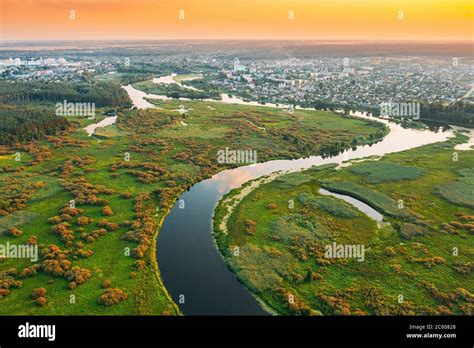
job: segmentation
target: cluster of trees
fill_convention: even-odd
[[[68,250],[61,250],[57,245],[49,245],[44,251],[43,261],[40,268],[46,273],[58,277],[64,277],[69,282],[68,289],[73,289],[87,281],[92,276],[92,272],[90,270],[76,266],[73,267],[71,261],[68,260],[68,256],[72,253]],[[78,243],[78,248],[81,249],[82,245]]]
[[[48,219],[48,223],[52,224],[51,231],[54,234],[60,235],[62,241],[66,243],[66,245],[70,246],[75,237],[72,228],[70,221],[75,217],[83,213],[83,209],[70,207],[70,206],[66,204],[60,211],[61,215],[52,217]],[[89,219],[86,217],[78,217],[78,224],[81,224],[85,222],[84,218]]]
[[[166,187],[164,188],[158,188],[153,192],[154,196],[156,196],[159,201],[159,206],[162,208],[167,209],[171,208],[172,205],[179,192],[179,187]]]
[[[92,276],[92,272],[89,270],[78,266],[74,266],[73,268],[65,273],[65,277],[69,283],[69,287],[70,289],[74,289],[79,285],[83,284]]]
[[[121,129],[130,130],[135,134],[134,139],[138,145],[146,145],[155,144],[155,139],[150,136],[153,129],[159,129],[171,122],[171,121],[167,119],[167,115],[160,111],[155,109],[145,109],[132,113],[125,118],[119,118],[118,125]],[[139,140],[140,136],[143,140]],[[159,146],[158,140],[156,142]]]
[[[453,314],[457,307],[460,311],[467,315],[471,315],[474,311],[474,307],[472,303],[474,302],[474,294],[468,290],[460,287],[451,292],[444,292],[438,289],[435,285],[428,282],[429,281],[422,280],[419,284],[422,288],[426,290],[434,299],[442,303],[446,306],[445,313],[439,313],[439,310],[433,314]]]
[[[166,140],[152,137],[148,137],[140,135],[135,137],[134,138],[135,145],[132,151],[140,153],[145,153],[158,156],[163,156],[167,154],[169,150],[173,148]],[[159,149],[158,151],[157,146]]]
[[[78,225],[81,226],[86,226],[92,222],[92,219],[88,218],[90,217],[84,216],[80,216],[82,217],[78,217],[77,222]]]
[[[166,168],[154,163],[134,163],[122,161],[111,167],[111,171],[114,172],[120,169],[128,168],[127,173],[128,174],[136,177],[138,182],[147,183],[156,183],[164,181],[172,180],[172,174],[169,173]],[[132,170],[137,168],[144,169],[145,171]]]
[[[80,140],[64,134],[62,134],[58,136],[48,136],[47,135],[46,140],[52,144],[54,148],[60,148],[68,146],[73,147],[79,147],[83,148],[88,146],[88,142],[86,141]]]
[[[116,231],[119,227],[120,226],[116,223],[109,221],[106,219],[101,219],[98,224],[100,228],[101,227],[104,228],[109,232]]]
[[[0,299],[1,299],[9,294],[10,294],[10,288],[18,288],[22,287],[23,283],[21,281],[14,279],[17,274],[17,270],[15,268],[11,268],[0,273]]]
[[[448,106],[441,102],[425,103],[420,103],[420,117],[421,121],[433,121],[442,123],[463,125],[470,127],[474,126],[474,104],[462,101],[458,101]],[[343,109],[346,114],[351,110],[364,110],[376,116],[380,116],[380,107],[372,107],[362,106],[354,104],[350,105],[338,105],[328,101],[318,100],[310,103],[298,103],[305,108],[305,106],[332,111],[339,109]]]
[[[88,233],[86,232],[82,229],[80,229],[81,235],[80,233],[80,238],[87,243],[91,243],[95,241],[100,237],[104,235],[108,232],[110,232],[118,230],[120,226],[116,223],[109,221],[105,219],[101,219],[97,225],[101,228],[91,231],[93,232]]]
[[[136,260],[133,265],[133,269],[137,270],[138,271],[144,270],[147,266],[147,263],[143,260]]]
[[[327,312],[333,315],[363,315],[366,313],[360,310],[352,312],[351,307],[348,301],[353,295],[354,289],[350,287],[346,296],[342,296],[340,291],[338,291],[333,295],[328,295],[321,293],[317,294],[317,298],[323,303],[326,308],[325,312]]]
[[[71,228],[71,224],[67,222],[63,222],[56,224],[51,227],[51,232],[54,234],[60,235],[62,241],[66,243],[70,241],[74,240],[74,232]]]
[[[156,64],[152,62],[134,61],[128,66],[123,65],[125,64],[120,64],[117,66],[117,70],[124,75],[139,75],[148,74],[152,76],[161,75],[165,76],[173,72],[182,73],[179,71],[175,71],[176,67],[171,65],[167,66],[164,64]]]
[[[73,194],[77,206],[78,205],[86,205],[105,206],[109,205],[109,201],[96,195],[101,194],[111,195],[116,192],[101,185],[93,185],[89,183],[85,177],[80,177],[74,179],[71,181],[62,180],[61,183],[65,188]]]
[[[461,274],[471,274],[474,270],[474,263],[470,262],[455,261],[453,264],[452,268],[457,272]]]
[[[88,250],[84,249],[84,244],[81,242],[76,242],[75,244],[76,248],[71,251],[72,258],[75,260],[79,259],[77,258],[82,258],[84,259],[89,257],[93,255],[94,252],[92,250]]]
[[[19,272],[18,277],[22,279],[24,279],[36,276],[39,270],[40,272],[41,268],[41,264],[34,264],[34,265],[24,268]]]
[[[100,229],[95,230],[90,233],[82,232],[80,236],[86,243],[91,243],[98,239],[101,236],[106,234],[107,232],[108,231],[104,228],[100,228]]]
[[[203,91],[212,91],[213,94],[220,95],[219,91],[210,81],[203,78],[198,78],[200,79],[186,80],[180,82],[184,85],[190,86]]]
[[[421,120],[441,122],[443,123],[463,125],[470,127],[474,127],[474,105],[470,103],[466,103],[462,101],[459,101],[453,104],[447,105],[438,102],[429,104],[421,104],[420,115]]]
[[[12,145],[16,143],[27,142],[36,139],[41,139],[48,135],[52,135],[65,130],[69,127],[69,122],[64,118],[55,115],[52,110],[42,107],[31,107],[0,105],[0,144],[8,145]]]
[[[438,310],[445,311],[441,308],[435,309],[421,305],[419,305],[407,300],[402,303],[389,299],[382,295],[379,289],[374,286],[368,286],[357,289],[352,287],[341,290],[337,290],[330,294],[316,293],[317,298],[321,303],[320,307],[325,314],[336,315],[365,315],[369,314],[376,315],[423,315],[443,314]],[[356,299],[362,298],[364,302],[360,303]]]
[[[221,99],[220,94],[217,90],[194,90],[186,88],[181,87],[177,84],[174,83],[170,84],[157,84],[146,82],[141,83],[137,83],[135,87],[147,93],[162,95],[166,95],[167,97],[176,99],[180,98],[195,99],[214,99],[219,100]]]
[[[36,102],[41,102],[62,103],[65,99],[69,102],[94,103],[96,107],[103,107],[107,106],[116,107],[131,107],[131,102],[126,91],[122,89],[118,83],[102,82],[90,83],[48,82],[44,81],[26,82],[16,82],[0,81],[0,104],[16,104]]]
[[[118,288],[107,288],[101,296],[99,297],[98,302],[103,305],[106,306],[110,306],[115,305],[125,300],[128,296],[125,292]]]
[[[451,221],[448,223],[444,223],[441,225],[441,229],[446,232],[451,234],[455,234],[457,235],[461,234],[461,231],[465,230],[472,234],[474,234],[474,215],[469,215],[461,212],[454,214],[463,222],[455,221]]]
[[[193,164],[197,166],[201,167],[201,177],[209,177],[216,173],[218,169],[216,165],[216,156],[217,150],[210,145],[206,143],[200,143],[189,139],[181,141],[186,145],[187,149],[179,152],[172,158],[180,162]]]
[[[46,183],[41,181],[35,182],[27,182],[26,177],[20,177],[6,176],[0,180],[1,191],[0,192],[0,217],[8,215],[15,211],[21,210],[25,208],[27,202],[34,193],[41,188],[46,186]]]
[[[153,203],[150,193],[139,193],[136,198],[134,207],[135,215],[134,221],[130,224],[131,230],[122,235],[121,239],[124,240],[138,243],[138,246],[132,250],[132,256],[139,259],[143,258],[146,252],[151,245],[151,237],[153,236],[156,226],[153,217],[154,212]]]
[[[298,298],[295,294],[290,292],[288,289],[282,288],[275,289],[277,294],[281,296],[282,301],[286,302],[289,310],[293,315],[304,315],[306,316],[315,314],[315,311],[313,310],[306,304]]]
[[[41,287],[42,288],[37,288],[32,291],[31,296],[34,300],[36,304],[40,306],[44,306],[47,302],[46,298],[45,298],[47,291],[45,288]]]
[[[407,260],[410,262],[415,263],[419,263],[428,268],[432,268],[435,265],[444,264],[447,262],[446,261],[443,257],[439,256],[425,257],[419,257],[407,256]]]
[[[11,227],[7,230],[6,234],[9,236],[14,237],[18,237],[22,235],[23,233],[24,232],[15,227]]]
[[[93,253],[91,250],[85,250],[82,242],[73,242],[75,238],[75,234],[71,223],[74,216],[77,217],[76,223],[79,227],[77,232],[81,232],[80,238],[87,242],[90,242],[98,238],[97,233],[93,233],[93,240],[89,239],[89,234],[85,233],[83,226],[87,226],[94,221],[86,216],[78,216],[84,212],[84,210],[79,208],[71,207],[66,203],[60,211],[60,215],[54,216],[48,219],[48,223],[52,224],[51,233],[60,235],[61,239],[68,247],[74,246],[76,247],[65,254],[72,254],[73,259],[84,258],[90,257]],[[106,226],[112,230],[118,229],[118,224],[115,228],[116,224],[110,223],[115,226]],[[109,222],[99,221],[100,226],[108,225]],[[104,229],[105,233],[108,229]]]
[[[148,73],[125,73],[121,75],[120,83],[123,85],[127,85],[139,82],[150,80],[154,77],[154,74]]]
[[[28,164],[32,166],[38,164],[42,162],[50,159],[52,154],[48,146],[40,144],[37,140],[33,140],[25,144],[15,144],[14,149],[21,151],[25,151],[33,157],[33,160]]]
[[[61,177],[66,177],[73,171],[75,167],[83,168],[88,165],[92,163],[93,163],[93,159],[90,155],[85,157],[73,157],[65,161],[62,165],[58,166],[58,170],[59,169],[61,173]]]

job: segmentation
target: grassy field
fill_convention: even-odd
[[[97,130],[97,134],[89,137],[82,128],[92,120],[69,118],[73,126],[68,132],[29,143],[1,148],[0,159],[0,214],[0,245],[28,243],[39,247],[39,260],[32,263],[29,259],[7,258],[0,260],[0,315],[94,315],[149,315],[153,314],[176,315],[180,312],[167,294],[160,279],[155,257],[155,242],[160,225],[176,198],[192,184],[232,165],[217,163],[217,151],[226,148],[257,150],[259,161],[281,158],[291,158],[320,153],[327,144],[337,147],[353,145],[355,137],[364,142],[374,141],[384,135],[384,128],[372,123],[343,117],[325,112],[296,111],[292,116],[282,110],[201,102],[159,102],[160,109],[120,111],[116,125]],[[46,304],[33,297],[32,291],[44,287]],[[189,112],[184,116],[178,111],[182,104]],[[14,236],[10,230],[13,226],[22,232]],[[21,161],[13,159],[16,152],[21,152]],[[266,128],[258,129],[245,120]]]
[[[198,74],[181,74],[173,77],[173,80],[179,83],[184,82],[182,81],[197,79],[202,78],[202,75]]]
[[[363,162],[338,170],[331,166],[316,168],[282,177],[255,189],[230,211],[229,204],[241,189],[230,192],[218,205],[214,219],[214,233],[218,246],[228,265],[245,285],[268,306],[278,313],[289,315],[435,315],[443,314],[474,315],[474,263],[474,210],[471,205],[472,200],[474,157],[474,151],[454,151],[453,146],[466,138],[459,135],[455,139],[385,156],[378,162]],[[386,216],[383,224],[379,224],[342,200],[321,196],[318,192],[321,186],[362,200]],[[325,253],[332,244],[365,247],[363,261],[348,253],[338,258]],[[229,211],[227,231],[222,231],[220,222]]]

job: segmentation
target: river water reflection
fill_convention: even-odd
[[[340,164],[344,161],[388,154],[405,150],[436,142],[444,141],[452,135],[452,131],[436,132],[424,130],[405,129],[395,123],[358,114],[356,116],[380,121],[390,126],[390,132],[381,142],[371,145],[358,146],[355,150],[350,150],[333,157],[315,156],[293,160],[275,160],[223,171],[206,180],[197,183],[178,199],[185,201],[185,209],[180,209],[179,201],[175,204],[164,221],[157,240],[157,259],[163,281],[169,293],[185,315],[262,315],[266,314],[257,301],[228,268],[218,252],[211,234],[212,230],[212,218],[215,207],[224,194],[248,181],[277,171],[292,172],[313,166],[333,163]],[[153,105],[145,100],[149,95],[126,85],[126,89],[137,108],[153,107]],[[228,98],[225,102],[231,102]]]

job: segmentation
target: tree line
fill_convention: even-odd
[[[96,107],[110,106],[113,107],[131,107],[131,102],[126,91],[121,88],[119,84],[107,82],[98,82],[90,84],[83,82],[77,82],[73,83],[65,82],[48,82],[44,81],[22,82],[16,82],[0,81],[0,102],[3,104],[23,104],[33,102],[49,102],[58,103],[66,100],[69,102],[86,102],[95,103]]]
[[[70,123],[65,118],[56,116],[51,109],[43,107],[26,107],[20,106],[0,105],[0,144],[7,145],[11,145],[18,142],[24,142],[42,138],[47,135],[53,135],[60,131],[66,130]]]

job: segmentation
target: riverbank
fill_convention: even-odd
[[[443,289],[446,295],[473,288],[473,280],[463,276],[463,270],[452,272],[470,260],[468,254],[452,257],[449,246],[474,242],[463,228],[463,216],[473,215],[474,211],[466,206],[454,205],[436,193],[436,187],[445,185],[447,180],[455,180],[452,173],[474,166],[474,151],[463,153],[463,163],[456,162],[454,168],[442,164],[451,159],[453,148],[467,139],[458,137],[403,152],[389,154],[375,162],[354,163],[346,168],[315,168],[287,175],[289,186],[282,181],[274,180],[263,185],[257,185],[233,206],[231,217],[227,217],[225,231],[221,229],[223,218],[229,213],[225,203],[234,202],[232,197],[241,194],[238,188],[223,197],[216,208],[213,222],[215,239],[220,252],[229,268],[252,293],[280,314],[377,315],[400,315],[441,314],[440,309],[435,304],[442,300],[426,293],[427,279],[435,289]],[[390,225],[379,226],[365,216],[338,217],[336,226],[333,214],[343,213],[333,207],[325,213],[325,204],[316,210],[303,208],[309,202],[320,202],[320,182],[326,180],[354,181],[367,187],[367,178],[360,174],[362,168],[384,169],[388,165],[397,165],[402,178],[405,174],[400,170],[412,171],[413,162],[424,171],[424,176],[404,179],[402,187],[392,170],[380,184],[369,184],[370,188],[396,200],[397,196],[402,198],[406,208],[413,214],[412,224],[394,217],[388,217]],[[365,245],[365,262],[325,259],[321,251],[325,243],[330,244],[334,242]],[[469,315],[463,302],[451,301],[446,306],[446,313]],[[436,232],[440,226],[458,226],[456,232],[442,233]],[[398,294],[404,294],[407,303],[396,306]],[[288,199],[296,197],[294,209],[288,209]],[[291,244],[289,237],[300,238],[298,244]],[[317,229],[310,232],[304,230],[313,226]],[[256,225],[248,225],[245,221],[255,221]],[[373,289],[370,296],[363,289]],[[300,199],[302,193],[308,195],[305,200]],[[319,240],[311,240],[315,232]],[[380,303],[377,308],[372,306],[373,302]],[[435,265],[430,265],[431,260],[437,260]]]
[[[196,184],[178,199],[186,202],[186,209],[180,209],[175,205],[165,220],[158,236],[157,248],[158,264],[163,281],[175,303],[184,294],[187,303],[178,305],[185,314],[249,314],[258,312],[257,307],[249,302],[249,294],[229,271],[215,247],[213,238],[208,234],[212,228],[207,230],[219,198],[229,190],[247,181],[280,170],[298,170],[317,164],[335,163],[340,164],[350,159],[383,155],[387,153],[399,151],[446,139],[451,133],[437,133],[403,128],[387,120],[375,118],[359,113],[355,115],[338,118],[339,122],[353,118],[357,120],[361,119],[384,124],[384,128],[389,126],[392,130],[380,143],[376,137],[367,141],[373,145],[359,145],[356,150],[349,150],[335,157],[314,156],[295,160],[278,160],[260,163],[249,167],[241,167],[220,172],[212,177]],[[295,115],[287,114],[288,119],[306,123],[309,119],[300,114],[307,111],[296,109]],[[206,109],[213,113],[224,103],[214,102],[211,109],[207,103]],[[267,130],[271,124],[259,121]],[[268,110],[272,112],[279,110],[266,105]],[[186,132],[189,127],[180,126],[180,130]],[[195,129],[196,120],[190,119]],[[199,274],[198,283],[193,280]],[[333,120],[328,119],[329,124],[335,121],[335,116]],[[229,298],[234,298],[230,307]],[[204,197],[199,192],[207,192]],[[165,108],[165,103],[159,105]],[[198,259],[193,255],[199,255]]]
[[[236,314],[261,315],[265,313],[246,290],[228,270],[212,242],[209,230],[205,229],[212,217],[213,210],[221,194],[227,190],[227,179],[220,180],[230,174],[233,184],[252,179],[238,172],[250,170],[256,173],[269,164],[259,151],[259,163],[251,166],[240,167],[233,165],[234,169],[226,169],[196,184],[179,197],[178,201],[185,202],[185,209],[180,209],[179,204],[174,206],[165,221],[158,235],[157,250],[158,266],[164,283],[173,300],[177,303],[183,294],[187,301],[179,306],[182,312],[189,315],[202,314],[231,315]],[[341,131],[344,124],[354,125],[343,132],[345,136],[354,131],[354,126],[365,125],[363,131],[380,128],[357,118],[353,119],[323,112],[307,111],[297,111],[303,113],[305,123],[322,121],[322,115],[327,121],[325,125],[328,133],[334,123]],[[206,109],[213,113],[225,110],[235,110],[236,106],[230,106],[213,103],[213,110],[209,109],[207,103],[195,102],[185,107],[193,109],[187,117],[187,122],[193,126],[176,128],[176,132],[194,132],[200,121],[192,113],[201,113],[200,104],[204,104]],[[289,117],[281,111],[268,109],[263,115],[270,117],[273,123],[276,115],[282,115],[282,122],[296,122],[296,118]],[[258,124],[265,125],[268,130],[270,124],[263,118],[259,118]],[[201,278],[205,272],[212,274],[212,280]],[[273,141],[273,150],[279,149],[279,140]],[[175,104],[163,105],[171,110],[176,109]],[[189,216],[197,217],[188,227]],[[229,297],[233,298],[232,305],[225,304]],[[249,131],[255,132],[255,127],[248,125]],[[372,142],[380,141],[378,137],[371,137]],[[203,191],[207,192],[205,197],[199,197]],[[254,109],[244,107],[241,112]],[[209,133],[209,127],[206,127],[206,138]],[[290,160],[273,160],[285,163]],[[267,132],[266,137],[271,136],[273,132]],[[188,282],[197,282],[188,287]],[[302,130],[309,131],[306,126]],[[315,134],[314,130],[307,134]],[[241,122],[242,126],[248,122]],[[235,177],[229,173],[236,173]],[[271,157],[284,157],[275,155]],[[273,117],[270,113],[276,113]]]
[[[233,265],[231,256],[236,256],[240,251],[238,247],[234,248],[226,243],[226,237],[228,234],[228,222],[237,207],[244,199],[264,185],[269,184],[282,175],[289,174],[289,172],[278,171],[251,181],[246,182],[240,187],[232,190],[226,194],[220,199],[215,208],[212,217],[212,234],[214,245],[218,253],[221,255],[222,259],[233,273],[238,273]],[[244,278],[238,276],[239,280],[254,297],[265,311],[273,315],[279,315],[278,308],[272,306],[271,303],[266,302],[264,297],[252,290],[253,285]],[[383,221],[383,216],[368,206],[366,207],[373,212],[365,212],[360,207],[356,207],[369,217],[377,222],[377,227],[387,226],[391,224]],[[379,156],[374,158],[349,161],[344,162],[333,168],[336,170],[349,167],[352,163],[360,163],[366,161],[377,161],[383,158]],[[319,193],[325,195],[338,195],[320,188]],[[302,168],[298,171],[293,171],[290,173],[297,173],[307,171]],[[322,311],[316,310],[313,314],[318,315],[322,315]],[[360,205],[366,205],[359,201]],[[353,197],[352,200],[357,201]]]

